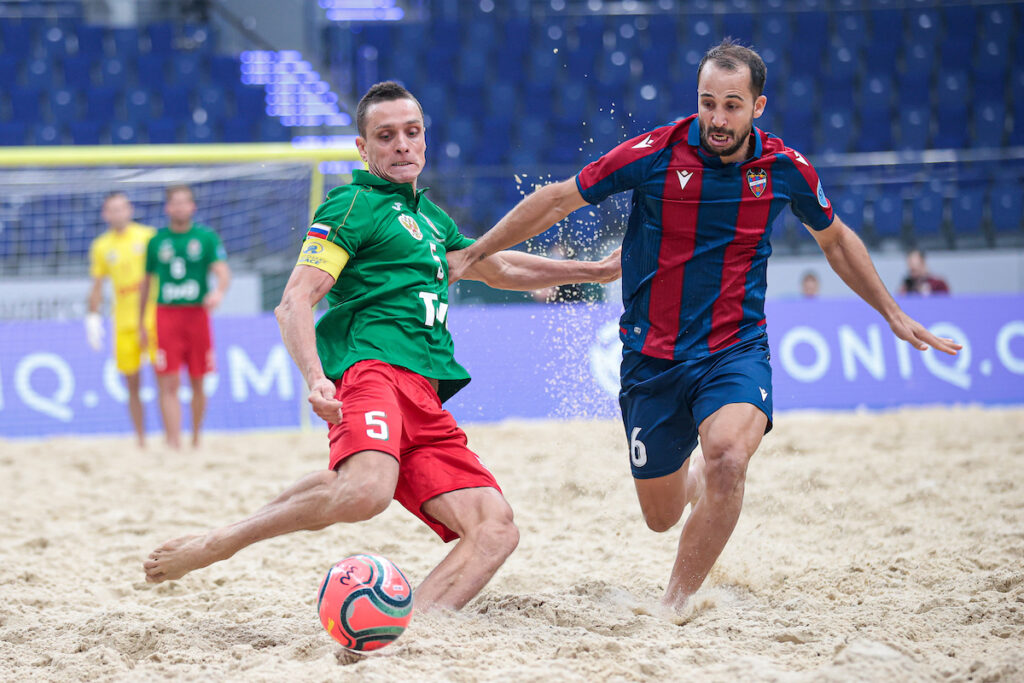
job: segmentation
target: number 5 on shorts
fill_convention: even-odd
[[[630,437],[630,455],[632,464],[637,467],[643,467],[647,462],[646,445],[637,438],[641,428],[636,426],[632,431]]]
[[[367,411],[364,416],[367,427],[366,433],[369,437],[380,440],[388,440],[389,436],[386,420],[386,415],[384,411]]]

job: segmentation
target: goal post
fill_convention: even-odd
[[[354,145],[306,146],[289,143],[250,144],[154,145],[51,147],[0,147],[0,273],[9,276],[82,274],[86,270],[88,243],[105,228],[99,216],[103,198],[112,191],[123,191],[135,205],[136,220],[158,226],[167,223],[163,213],[163,190],[170,184],[188,184],[195,191],[198,209],[195,218],[219,232],[234,262],[257,270],[281,257],[297,231],[303,229],[324,195],[324,164],[351,163],[360,160]]]

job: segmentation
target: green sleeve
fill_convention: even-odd
[[[354,256],[374,227],[374,216],[369,203],[364,195],[366,190],[358,186],[348,185],[336,189],[316,211],[312,223],[329,227],[328,240],[344,249],[350,256]]]
[[[226,261],[226,252],[221,239],[216,232],[210,231],[210,241],[211,253],[214,255],[210,262],[222,261]]]
[[[446,240],[445,245],[447,251],[457,251],[465,248],[474,243],[474,239],[467,237],[461,233],[454,221],[446,214],[444,214],[445,218]]]

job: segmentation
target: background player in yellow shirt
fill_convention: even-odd
[[[110,278],[113,292],[114,346],[117,369],[124,375],[129,397],[129,409],[139,445],[144,447],[145,435],[143,406],[140,396],[140,369],[143,350],[139,332],[140,289],[145,276],[146,246],[155,233],[154,228],[133,222],[133,206],[123,192],[111,192],[104,200],[101,216],[109,228],[94,240],[90,249],[90,270],[93,281],[85,324],[87,339],[90,346],[97,351],[103,349],[104,327],[99,311],[103,296],[103,279]],[[145,318],[150,362],[154,359],[156,341],[155,326],[155,310],[152,300],[148,303]]]

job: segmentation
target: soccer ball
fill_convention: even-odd
[[[402,572],[389,559],[371,554],[358,554],[346,558],[333,565],[324,578],[319,590],[318,609],[321,622],[329,634],[345,648],[355,651],[369,651],[381,648],[398,638],[411,620],[413,603],[411,586]]]

